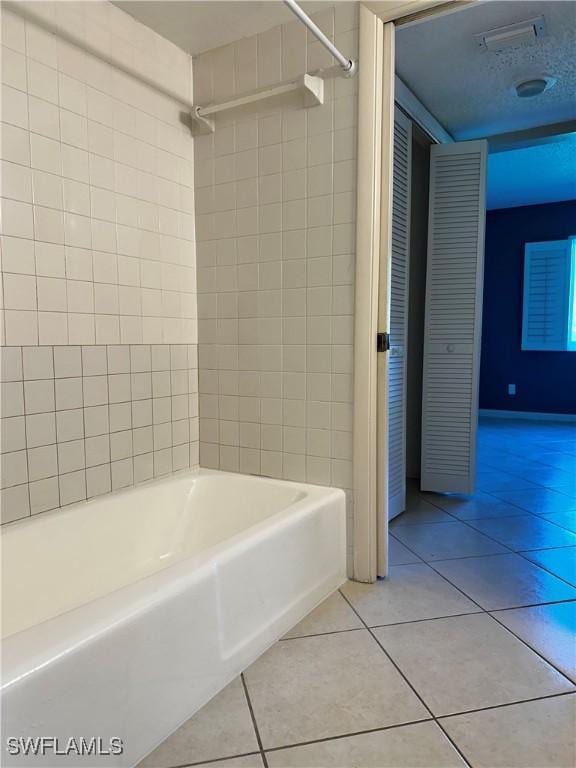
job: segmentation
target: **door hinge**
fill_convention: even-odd
[[[390,337],[389,333],[385,332],[379,332],[377,335],[377,352],[384,352],[390,350]]]

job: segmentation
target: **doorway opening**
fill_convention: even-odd
[[[573,7],[559,2],[479,3],[450,14],[396,28],[396,103],[392,237],[391,348],[389,379],[389,473],[390,565],[403,561],[407,552],[454,572],[456,587],[463,583],[456,561],[472,557],[479,570],[496,568],[495,556],[513,556],[509,567],[523,573],[527,562],[545,570],[563,585],[576,585],[576,355],[571,349],[573,315],[574,227],[576,220],[576,109],[573,100],[574,75],[569,71],[574,34]],[[532,97],[523,94],[527,82],[536,80]]]

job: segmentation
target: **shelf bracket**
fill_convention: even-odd
[[[192,135],[207,135],[215,132],[215,122],[212,120],[199,114],[200,107],[195,107],[193,111],[190,114]]]
[[[205,135],[215,132],[215,123],[213,116],[229,112],[244,112],[254,106],[265,105],[269,106],[282,104],[288,98],[301,98],[302,106],[306,108],[320,105],[324,103],[324,80],[317,75],[305,74],[295,80],[261,88],[220,103],[214,103],[203,106],[195,106],[190,115],[191,128],[193,135]]]
[[[300,79],[302,87],[304,91],[304,106],[309,107],[321,105],[324,103],[324,80],[320,77],[308,74],[304,74]]]

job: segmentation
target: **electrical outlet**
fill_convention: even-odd
[[[512,383],[513,384],[508,384],[508,395],[516,395],[516,384]]]

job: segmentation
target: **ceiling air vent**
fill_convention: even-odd
[[[536,42],[537,38],[543,37],[546,33],[546,28],[544,16],[539,16],[534,18],[529,19],[509,25],[504,26],[485,32],[474,35],[474,38],[479,48],[493,52],[498,52],[509,48],[522,46]]]

